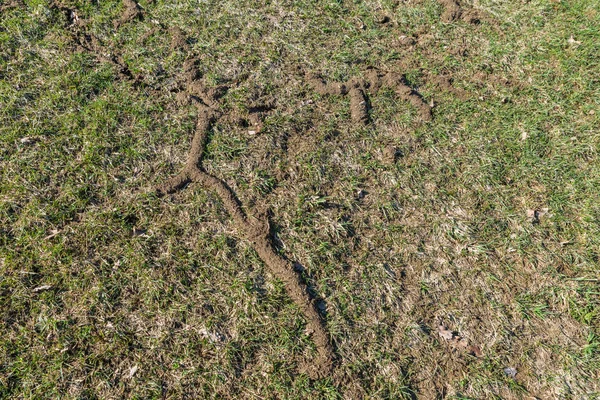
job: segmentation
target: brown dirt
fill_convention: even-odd
[[[121,55],[110,53],[96,36],[76,31],[74,39],[76,50],[87,52],[95,55],[99,60],[111,63],[116,67],[117,72],[120,77],[132,81],[135,87],[143,84],[143,77],[138,75],[134,75],[123,59]]]
[[[352,120],[356,123],[360,123],[365,124],[369,122],[368,107],[368,103],[365,94],[362,89],[358,88],[353,88],[349,91],[350,101],[350,105]]]
[[[120,27],[120,26],[129,22],[137,18],[142,19],[143,17],[143,10],[137,2],[133,0],[123,0],[124,11],[120,19],[114,22],[115,29]]]
[[[197,71],[194,61],[189,61],[184,66],[187,88],[187,95],[195,105],[198,111],[197,121],[189,155],[184,169],[176,176],[170,179],[156,189],[159,194],[172,193],[192,182],[198,183],[208,190],[212,190],[218,194],[237,228],[251,244],[270,272],[283,282],[288,294],[306,317],[307,328],[317,348],[317,357],[302,367],[303,372],[314,378],[328,376],[332,372],[334,353],[330,339],[324,327],[324,322],[316,307],[316,302],[308,296],[308,289],[298,273],[294,270],[293,263],[279,255],[275,251],[268,218],[265,214],[253,216],[247,215],[233,190],[224,182],[203,170],[202,161],[208,133],[214,123],[223,117],[217,109],[219,96],[227,88],[208,89],[199,78],[201,74]],[[178,97],[180,102],[185,95],[179,93]]]
[[[51,9],[55,9],[64,14],[67,19],[67,23],[65,28],[69,29],[72,35],[71,39],[74,46],[75,51],[93,54],[98,60],[110,63],[115,66],[118,74],[122,78],[132,81],[134,86],[138,87],[144,83],[144,77],[139,75],[135,75],[129,68],[121,55],[104,45],[100,39],[86,30],[86,21],[78,17],[77,10],[66,7],[57,1],[53,1],[49,4]],[[147,84],[149,91],[155,90]],[[154,33],[153,29],[150,34]]]
[[[283,282],[289,295],[305,316],[307,323],[307,331],[314,341],[317,351],[317,358],[303,364],[301,371],[316,379],[330,375],[333,369],[334,352],[332,344],[324,326],[324,322],[316,306],[317,302],[308,296],[308,288],[294,268],[294,264],[276,253],[273,243],[268,218],[264,215],[248,217],[233,190],[224,182],[209,174],[202,168],[201,163],[209,132],[213,123],[221,119],[226,119],[230,116],[222,116],[218,109],[218,101],[228,89],[224,86],[208,88],[201,79],[202,75],[198,69],[195,60],[191,59],[184,62],[182,75],[185,82],[186,91],[179,92],[176,96],[177,102],[182,105],[193,102],[198,110],[195,132],[187,162],[182,172],[167,181],[156,189],[159,194],[175,192],[190,182],[196,182],[218,194],[237,227],[250,242],[271,273]],[[116,66],[121,77],[133,81],[135,85],[142,83],[142,79],[133,75],[119,55],[104,56],[105,49],[95,36],[75,31],[74,40],[78,50],[96,54],[98,59],[109,62]],[[265,111],[271,110],[272,106],[251,108],[251,115],[260,115]]]
[[[76,9],[67,7],[63,5],[63,4],[56,0],[52,0],[49,4],[49,9],[55,9],[62,13],[65,17],[67,21],[66,28],[73,28],[77,26],[84,26],[84,21],[79,18],[78,14]],[[15,0],[5,5],[6,7],[11,8],[17,6],[21,6],[25,7],[25,4],[19,0]]]
[[[176,96],[178,105],[194,104],[197,109],[197,121],[189,155],[182,171],[155,189],[160,194],[173,193],[189,183],[199,183],[204,188],[214,192],[219,196],[240,234],[250,243],[269,271],[284,283],[287,293],[304,315],[308,332],[316,345],[317,354],[315,358],[303,364],[301,370],[313,378],[331,376],[333,370],[335,355],[333,343],[325,327],[325,322],[318,309],[316,299],[311,298],[309,291],[299,272],[295,270],[293,262],[278,254],[267,215],[263,212],[248,215],[234,191],[223,181],[207,172],[201,164],[209,132],[214,124],[232,117],[221,113],[219,100],[227,90],[227,86],[207,87],[194,59],[184,61],[179,90]],[[349,95],[352,121],[359,124],[369,124],[369,95],[375,94],[383,87],[390,87],[403,100],[411,103],[418,111],[421,121],[430,121],[432,117],[431,107],[423,100],[422,96],[408,85],[403,75],[393,72],[385,73],[371,67],[366,70],[361,78],[355,78],[343,83],[327,83],[318,75],[307,75],[307,80],[317,93],[324,95]],[[112,63],[116,67],[121,78],[132,81],[136,87],[143,84],[143,77],[135,76],[129,69],[121,56],[110,51],[94,36],[76,28],[74,35],[76,47],[80,50],[95,54],[98,59]],[[119,21],[115,23],[116,27],[134,19],[142,17],[142,8],[132,0],[124,0],[125,12]],[[249,107],[248,120],[253,126],[260,126],[263,117],[273,105]],[[187,45],[185,35],[179,28],[172,28],[171,32],[171,49],[185,49]],[[385,155],[389,162],[395,162],[402,153],[394,147],[389,147]]]
[[[400,36],[397,43],[399,47],[407,47],[407,48],[415,45],[416,43],[416,39],[413,37],[403,35],[401,36]]]
[[[354,122],[365,124],[369,122],[368,113],[368,100],[365,94],[366,92],[375,93],[383,86],[394,89],[397,95],[402,99],[411,103],[417,110],[422,121],[430,121],[432,118],[432,111],[430,106],[425,102],[420,94],[408,86],[403,75],[391,72],[384,75],[375,69],[370,69],[365,72],[364,78],[356,78],[352,79],[346,83],[331,83],[327,84],[319,75],[309,74],[307,77],[308,83],[312,86],[317,93],[324,95],[343,95],[350,94],[351,104],[351,115]]]
[[[461,88],[455,87],[453,84],[453,79],[451,76],[443,75],[438,75],[436,76],[430,75],[430,79],[434,84],[438,88],[443,91],[449,92],[455,95],[462,100],[466,100],[470,97],[468,92]]]
[[[476,24],[480,22],[480,18],[478,13],[474,10],[466,10],[461,7],[460,2],[456,0],[440,0],[440,2],[444,8],[441,18],[442,21],[448,23],[461,19],[468,23]]]
[[[178,27],[174,27],[170,29],[171,37],[171,50],[187,50],[188,48],[187,38],[185,34],[182,29]]]
[[[457,20],[461,17],[462,10],[459,4],[456,0],[440,0],[440,2],[444,8],[444,10],[441,17],[442,21],[448,23]]]

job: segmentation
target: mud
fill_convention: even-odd
[[[352,120],[356,123],[365,124],[369,122],[369,102],[366,93],[376,94],[382,86],[392,88],[401,99],[410,103],[418,110],[419,117],[423,121],[431,121],[432,117],[432,110],[428,103],[423,100],[422,96],[408,85],[403,75],[397,73],[391,72],[384,74],[375,69],[369,69],[364,74],[364,78],[354,78],[345,83],[331,83],[327,84],[320,76],[312,74],[307,76],[307,81],[317,93],[324,95],[350,95],[350,103]]]

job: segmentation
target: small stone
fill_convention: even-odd
[[[504,374],[509,377],[514,379],[516,376],[517,372],[516,368],[510,367],[508,367],[504,369]]]

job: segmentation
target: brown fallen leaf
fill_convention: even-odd
[[[44,238],[44,240],[48,240],[56,236],[60,231],[55,229],[52,229],[50,232],[50,234]]]
[[[32,290],[32,292],[37,293],[42,291],[51,289],[52,287],[52,285],[43,285],[38,287],[37,287]]]

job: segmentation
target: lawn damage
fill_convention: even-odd
[[[199,73],[189,61],[186,65],[187,92],[179,98],[190,97],[197,109],[198,114],[195,131],[187,161],[183,171],[157,188],[158,194],[173,193],[191,182],[198,183],[206,189],[217,193],[239,232],[251,243],[256,252],[272,274],[284,283],[287,293],[302,312],[306,319],[307,329],[316,346],[317,356],[314,360],[305,363],[301,370],[314,378],[327,376],[332,372],[334,355],[331,341],[324,327],[324,322],[316,307],[316,302],[308,297],[307,287],[293,267],[293,263],[276,253],[273,243],[267,214],[247,216],[233,190],[224,182],[206,172],[202,167],[202,158],[207,142],[207,136],[212,126],[222,115],[217,109],[219,96],[225,91],[227,87],[214,88],[207,91],[199,77]]]
[[[4,179],[0,189],[0,337],[0,397],[131,398],[555,398],[592,398],[598,391],[598,321],[597,238],[598,168],[593,162],[599,140],[590,65],[583,62],[594,47],[590,35],[568,18],[597,21],[589,5],[585,15],[565,4],[526,3],[516,7],[501,3],[455,1],[291,3],[269,2],[257,9],[252,2],[164,3],[159,2],[81,3],[53,0],[46,5],[11,1],[1,6],[0,97],[6,127],[0,137]]]
[[[410,102],[417,110],[422,121],[426,122],[432,120],[432,111],[430,106],[425,102],[420,94],[407,85],[404,76],[391,72],[384,74],[372,68],[366,71],[363,78],[355,78],[345,83],[331,83],[327,84],[319,74],[308,74],[307,80],[313,89],[318,93],[324,95],[349,95],[352,120],[356,123],[365,124],[369,122],[369,104],[366,93],[371,93],[375,94],[383,87],[387,87],[393,89],[402,100]]]

